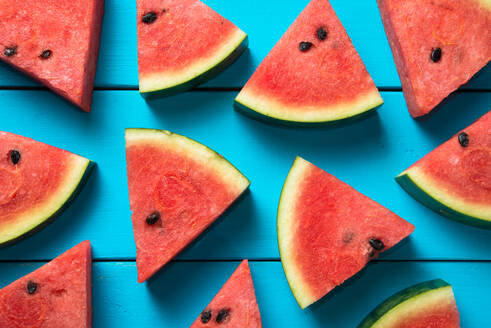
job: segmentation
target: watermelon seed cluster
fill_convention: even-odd
[[[230,315],[230,308],[222,308],[218,313],[215,320],[217,324],[221,324],[225,322],[227,322],[226,321]],[[200,319],[203,324],[207,324],[212,319],[213,315],[212,310],[209,309],[205,309],[201,314]]]
[[[13,46],[9,47],[5,47],[4,51],[4,55],[7,57],[11,57],[17,54],[17,51],[18,47],[16,46]]]
[[[29,280],[26,287],[27,292],[31,295],[35,293],[36,292],[38,287],[37,283],[33,282],[34,281]]]
[[[433,49],[432,50],[430,57],[433,62],[439,62],[442,56],[442,52],[441,48],[438,47]]]
[[[143,15],[142,20],[143,23],[147,24],[151,24],[155,22],[157,18],[157,14],[155,12],[151,11],[152,12],[147,12],[147,13]],[[165,13],[165,8],[164,11]]]
[[[461,132],[458,136],[458,140],[461,146],[465,148],[466,147],[468,146],[470,141],[469,138],[468,134],[465,132]]]
[[[316,33],[317,38],[321,41],[324,41],[328,36],[328,31],[324,28],[326,27],[319,27]],[[301,41],[299,45],[299,49],[301,52],[305,52],[309,50],[313,45],[313,43],[308,41]]]
[[[10,158],[11,162],[15,165],[20,161],[21,157],[21,155],[19,151],[14,149],[10,151]]]

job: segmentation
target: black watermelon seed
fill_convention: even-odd
[[[384,244],[381,240],[372,238],[369,241],[370,246],[374,248],[376,251],[380,251],[384,249]]]
[[[470,141],[469,138],[468,134],[465,132],[461,132],[458,136],[458,140],[460,144],[462,147],[466,147],[468,146]]]
[[[153,225],[159,221],[161,217],[160,212],[156,211],[148,215],[146,219],[146,223],[149,225]]]
[[[430,56],[431,60],[436,63],[437,62],[439,62],[442,56],[442,52],[441,48],[437,47],[438,48],[433,48]]]
[[[201,314],[201,322],[205,324],[209,322],[211,319],[212,315],[212,311],[210,310],[204,310]]]
[[[26,288],[28,293],[31,295],[35,293],[37,289],[38,285],[34,282],[30,280],[29,282],[28,280],[27,286]]]
[[[15,166],[20,160],[21,158],[21,155],[19,151],[14,149],[10,151],[10,159]]]
[[[48,49],[46,50],[45,50],[40,54],[40,58],[43,59],[47,59],[51,57],[52,53],[52,51]]]
[[[218,314],[216,318],[216,322],[219,323],[219,324],[224,322],[228,317],[230,313],[230,309],[226,308],[225,309],[221,309]]]
[[[303,52],[305,52],[309,50],[312,46],[313,44],[311,42],[303,41],[301,42],[300,42],[299,46],[299,50]]]
[[[328,34],[327,30],[323,27],[320,27],[317,31],[317,35],[318,39],[322,41],[326,39],[328,35]]]
[[[157,17],[157,14],[154,12],[147,12],[142,18],[142,22],[146,24],[150,24],[156,21]]]
[[[13,46],[9,47],[5,47],[4,51],[4,55],[7,57],[11,57],[17,54],[17,51],[18,47],[16,46]]]

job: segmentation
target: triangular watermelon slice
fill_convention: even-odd
[[[450,139],[428,154],[398,176],[396,180],[408,193],[428,207],[440,214],[463,223],[483,228],[491,229],[491,113],[490,111],[473,124],[455,135]]]
[[[395,294],[386,300],[371,312],[362,322],[357,328],[460,328],[460,316],[451,285],[441,279],[437,279],[418,284],[407,288]]]
[[[207,327],[252,328],[261,328],[262,326],[260,313],[256,298],[250,270],[247,260],[244,260],[210,303],[203,311],[191,326],[191,328]]]
[[[335,121],[350,118],[366,112],[383,103],[379,93],[344,28],[335,13],[328,0],[312,0],[260,65],[235,100],[236,108],[254,117],[300,123],[319,123]]]
[[[169,96],[192,88],[211,79],[230,65],[240,56],[247,47],[247,35],[232,23],[199,0],[137,0],[137,22],[139,81],[140,91],[143,97],[156,96]]]
[[[45,1],[33,0],[5,0],[1,2],[0,19],[0,58],[22,72],[27,74],[85,111],[90,111],[99,47],[100,34],[104,9],[104,0],[49,0]]]
[[[491,28],[491,5],[489,0],[377,0],[399,75],[409,111],[414,118],[421,117],[429,113],[452,92],[465,83],[476,73],[488,63],[491,56],[491,41],[489,35]]]
[[[305,308],[318,300],[358,272],[372,259],[377,257],[379,253],[387,250],[409,235],[415,229],[412,225],[379,204],[365,196],[333,176],[301,158],[297,157],[291,169],[282,191],[278,212],[278,239],[281,258],[285,273],[293,293],[301,308]]]
[[[146,280],[167,263],[197,237],[219,217],[249,186],[249,181],[231,164],[220,155],[203,145],[186,137],[163,130],[139,129],[126,129],[126,153],[129,194],[137,256],[138,281],[142,282]]]
[[[5,287],[0,290],[0,328],[40,327],[87,328],[92,327],[92,294],[91,275],[92,263],[90,241],[85,241],[74,247],[42,267]]]
[[[15,134],[0,131],[0,247],[7,246],[40,229],[57,217],[64,209],[68,207],[79,193],[87,180],[94,165],[90,160],[61,149]]]

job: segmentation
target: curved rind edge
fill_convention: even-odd
[[[358,326],[358,328],[370,328],[375,324],[383,317],[396,307],[409,300],[410,300],[416,296],[422,295],[428,292],[443,288],[451,288],[451,285],[441,279],[437,279],[433,280],[424,282],[414,285],[396,293],[385,300],[366,316],[366,317]]]
[[[7,247],[16,243],[32,235],[41,230],[52,222],[60,216],[75,200],[81,192],[83,188],[87,182],[93,170],[97,164],[96,163],[85,158],[81,157],[87,161],[85,168],[83,169],[83,173],[78,181],[78,183],[74,184],[74,188],[67,195],[67,197],[54,212],[47,214],[44,219],[36,220],[40,223],[25,231],[19,235],[15,237],[0,243],[0,248]]]
[[[398,184],[410,195],[415,199],[427,207],[441,215],[464,224],[472,226],[491,230],[491,221],[489,221],[460,212],[440,202],[433,197],[420,186],[409,176],[408,171],[405,171],[395,178]]]

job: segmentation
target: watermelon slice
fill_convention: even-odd
[[[451,285],[440,279],[428,281],[408,288],[397,293],[382,303],[365,318],[358,328],[460,328],[459,319],[459,314]]]
[[[396,178],[397,182],[411,195],[422,203],[440,214],[463,223],[485,228],[491,229],[491,113],[490,111],[472,125],[458,133],[449,140],[428,154],[405,171]]]
[[[369,111],[383,103],[379,93],[344,28],[327,0],[312,0],[260,65],[235,100],[236,108],[254,117],[261,118],[269,118],[275,121],[301,124],[330,122],[353,117]]]
[[[247,35],[232,23],[221,16],[199,0],[137,0],[138,59],[140,92],[145,97],[157,95],[168,96],[190,89],[197,85],[205,82],[214,77],[235,61],[247,47]]]
[[[249,186],[249,182],[240,172],[221,156],[198,142],[168,131],[145,129],[126,129],[126,151],[129,194],[135,240],[137,249],[138,282],[144,282],[174,257],[216,220]]]
[[[191,328],[206,327],[219,327],[240,328],[244,327],[251,328],[258,328],[262,327],[260,312],[258,306],[248,261],[244,260],[218,293],[191,326]]]
[[[43,0],[2,0],[0,8],[0,59],[35,79],[82,109],[87,112],[91,109],[92,92],[96,70],[103,13],[104,9],[104,0]]]
[[[91,269],[92,263],[90,242],[86,241],[74,247],[42,267],[5,287],[0,290],[0,328],[30,328],[41,327],[88,328],[92,327],[92,312]]]
[[[94,164],[89,160],[64,150],[47,145],[22,136],[0,131],[0,247],[9,245],[45,226],[60,214],[76,197],[85,183]]]
[[[377,257],[379,253],[392,247],[410,234],[415,229],[412,225],[379,204],[358,192],[348,185],[298,156],[291,169],[282,191],[278,211],[278,239],[280,254],[285,273],[294,295],[302,309],[317,301],[333,289],[358,272],[372,259]]]
[[[395,61],[410,114],[415,118],[424,116],[431,112],[438,104],[461,85],[467,82],[471,77],[488,63],[491,56],[491,41],[488,34],[491,29],[491,5],[489,0],[377,0]]]

